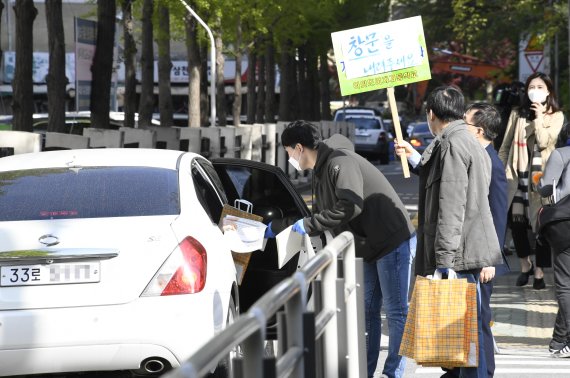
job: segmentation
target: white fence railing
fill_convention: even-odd
[[[39,135],[35,133],[10,131],[0,131],[0,157],[43,150],[90,148],[151,148],[181,150],[198,153],[207,158],[239,158],[263,162],[280,167],[293,178],[298,176],[297,172],[289,167],[287,163],[288,157],[280,142],[286,122],[279,122],[275,124],[259,124],[235,126],[218,126],[194,128],[184,127],[162,127],[154,126],[144,129],[131,129],[122,127],[117,130],[87,128],[83,128],[83,136],[60,133],[43,132]],[[354,142],[355,124],[347,122],[320,121],[315,123],[319,128],[324,139],[336,133],[340,133]]]
[[[178,368],[165,374],[163,378],[202,378],[215,369],[216,365],[233,351],[239,351],[232,360],[232,372],[234,377],[296,377],[357,378],[366,376],[366,354],[363,305],[363,274],[362,259],[355,259],[354,240],[351,233],[345,232],[335,238],[291,277],[279,283],[264,295],[222,332],[218,334]],[[277,356],[265,356],[264,349],[267,321],[277,313],[278,339]],[[306,297],[312,282],[312,298]],[[284,312],[279,311],[284,307]]]

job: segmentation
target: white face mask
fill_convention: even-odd
[[[291,156],[288,161],[297,171],[301,172],[302,170],[301,166],[300,165],[299,161],[292,156]],[[300,159],[300,156],[299,157]]]
[[[542,103],[546,101],[548,95],[546,91],[540,90],[531,90],[528,92],[528,96],[531,102],[535,103]]]

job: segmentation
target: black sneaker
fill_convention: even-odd
[[[566,344],[566,342],[560,341],[553,339],[552,339],[549,344],[549,352],[552,353],[553,353],[562,349],[563,349]]]
[[[570,342],[567,342],[563,348],[553,353],[552,354],[553,357],[562,358],[570,358]]]

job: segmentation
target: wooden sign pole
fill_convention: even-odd
[[[394,91],[394,87],[388,87],[387,89],[388,99],[393,121],[394,129],[398,141],[402,141],[403,139],[399,118],[398,111],[396,104],[395,96]],[[405,153],[400,156],[403,172],[405,178],[409,178],[410,176],[409,168],[406,155]]]

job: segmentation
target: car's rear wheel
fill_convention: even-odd
[[[232,366],[232,359],[237,355],[239,350],[239,346],[238,346],[231,350],[229,354],[224,357],[218,364],[215,371],[209,376],[212,378],[228,378],[233,377]],[[233,323],[237,316],[237,312],[233,296],[230,298],[228,313],[226,323],[226,327]]]

